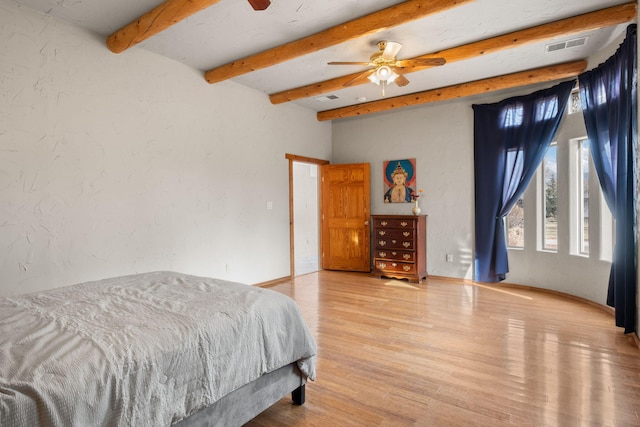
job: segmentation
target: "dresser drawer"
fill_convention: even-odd
[[[415,268],[415,264],[392,261],[382,260],[375,260],[375,268],[383,273],[394,273],[411,274],[415,274],[416,270]]]
[[[379,249],[374,250],[374,258],[377,260],[388,260],[408,262],[415,262],[415,252],[411,251],[391,250]]]
[[[412,250],[415,248],[415,241],[413,240],[400,239],[386,238],[376,238],[374,242],[375,248],[376,250],[383,249],[389,249]]]
[[[406,230],[398,229],[380,229],[376,228],[374,231],[374,238],[378,239],[379,238],[399,240],[414,240],[415,231],[412,229],[404,229]]]
[[[416,222],[412,220],[406,219],[379,218],[378,218],[374,218],[373,223],[374,228],[379,229],[377,228],[382,228],[389,229],[387,228],[408,229],[415,229],[416,225]]]

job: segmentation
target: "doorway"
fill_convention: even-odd
[[[320,270],[320,249],[321,245],[320,222],[320,211],[321,205],[320,198],[319,165],[329,164],[329,161],[288,154],[284,155],[289,161],[290,225],[290,273],[292,277],[314,272]]]
[[[293,187],[294,223],[294,277],[318,271],[320,263],[319,258],[319,201],[318,165],[293,161]]]

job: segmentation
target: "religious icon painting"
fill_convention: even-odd
[[[401,160],[392,160],[383,162],[384,182],[385,186],[384,203],[405,203],[414,201],[414,196],[416,193],[416,159],[405,159]]]

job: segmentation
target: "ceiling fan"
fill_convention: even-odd
[[[329,62],[328,65],[359,65],[371,67],[371,68],[361,73],[343,85],[347,87],[366,79],[382,87],[382,95],[385,96],[385,86],[390,83],[394,82],[401,87],[408,85],[409,81],[401,72],[402,68],[417,66],[440,66],[446,63],[445,58],[421,58],[402,60],[397,60],[396,56],[401,48],[402,44],[390,41],[379,41],[377,44],[379,50],[370,56],[370,62]]]

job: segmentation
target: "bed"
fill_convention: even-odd
[[[170,272],[154,272],[107,279],[13,297],[0,298],[0,425],[5,426],[196,426],[234,426],[243,424],[290,392],[295,403],[303,404],[306,379],[314,380],[316,345],[293,300],[274,291],[237,283]]]

